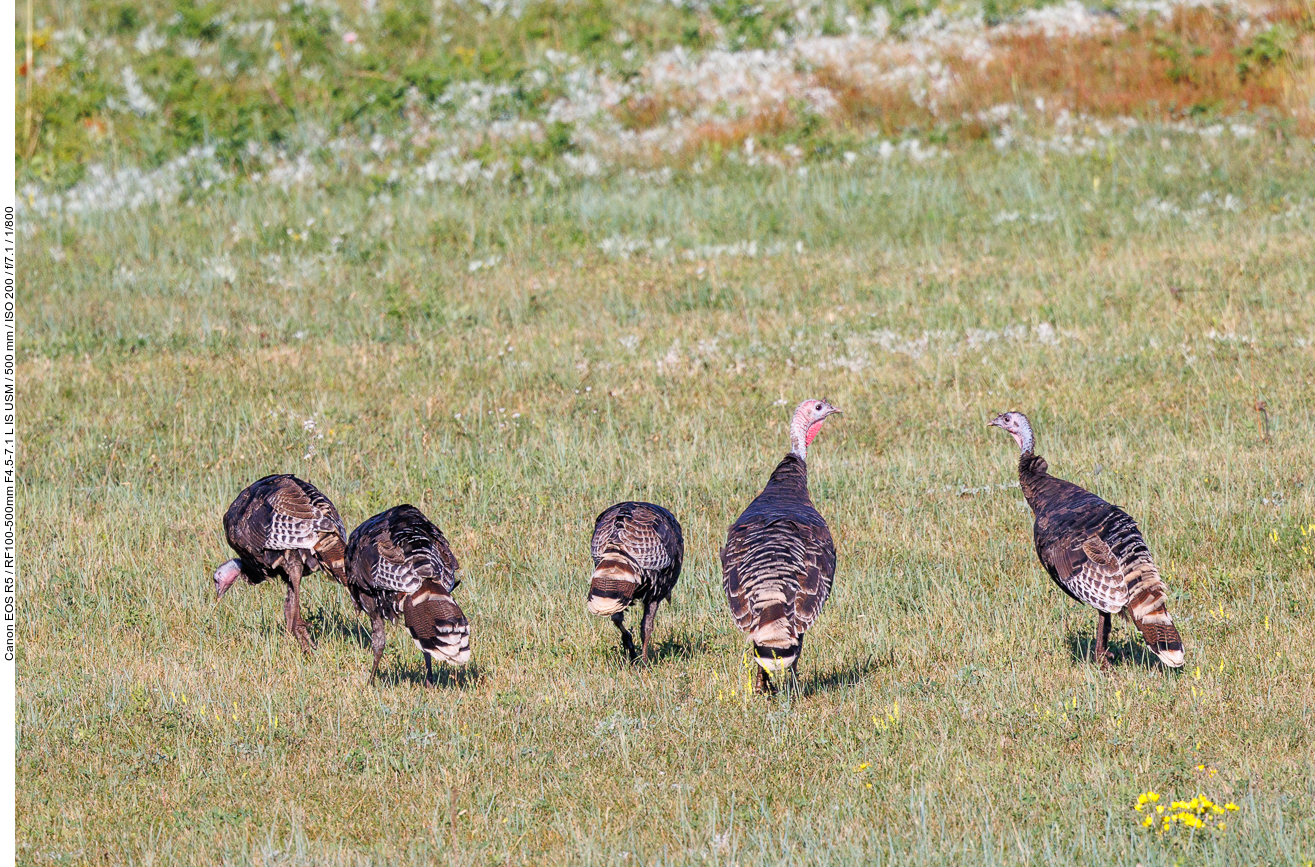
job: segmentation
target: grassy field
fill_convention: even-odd
[[[61,0],[36,6],[33,61],[20,70],[20,485],[19,850],[22,863],[243,864],[1310,864],[1315,857],[1315,493],[1315,19],[1308,3],[1156,10],[1133,4],[850,2],[254,2]],[[419,653],[393,628],[380,682],[370,687],[367,626],[340,587],[312,576],[303,601],[320,649],[305,658],[283,629],[279,587],[237,588],[216,605],[210,574],[227,557],[220,516],[241,487],[269,472],[297,472],[333,497],[349,527],[396,503],[414,502],[444,529],[465,571],[457,597],[473,624],[473,663],[426,689]],[[805,647],[798,693],[750,696],[745,646],[723,601],[717,549],[786,449],[790,409],[810,396],[842,408],[810,450],[812,494],[838,542],[837,587]],[[1164,671],[1126,624],[1116,626],[1115,671],[1103,676],[1090,660],[1095,616],[1057,591],[1036,562],[1011,440],[985,422],[1006,408],[1029,412],[1052,470],[1127,508],[1140,521],[1167,581],[1188,664]],[[659,619],[653,665],[628,666],[611,623],[586,615],[591,522],[609,504],[634,497],[668,505],[685,526],[686,571]],[[1235,807],[1203,828],[1160,830],[1156,809],[1200,795]]]
[[[1309,142],[1146,130],[1088,156],[1042,156],[981,146],[920,163],[898,156],[796,171],[742,167],[661,181],[624,174],[531,192],[496,184],[380,197],[368,184],[231,185],[178,204],[27,221],[20,342],[20,490],[19,847],[23,863],[807,863],[1290,864],[1315,858],[1313,786],[1315,451],[1315,162]],[[227,556],[219,519],[240,487],[275,470],[311,478],[336,501],[349,527],[396,502],[415,502],[444,528],[465,571],[458,597],[473,624],[473,664],[426,690],[419,654],[392,629],[381,683],[367,688],[368,636],[343,590],[315,576],[305,599],[320,649],[305,659],[282,629],[279,589],[239,587],[216,606],[209,575]],[[823,395],[843,409],[810,451],[812,494],[838,540],[837,588],[805,648],[800,694],[771,701],[748,695],[743,645],[723,602],[717,553],[727,528],[784,452],[790,406]],[[1007,407],[1030,412],[1052,468],[1138,516],[1167,579],[1189,659],[1179,674],[1158,668],[1127,625],[1116,626],[1116,669],[1105,677],[1089,661],[1094,617],[1055,589],[1036,562],[1010,440],[985,422]],[[687,566],[658,622],[656,662],[645,670],[624,664],[612,626],[585,613],[592,517],[623,497],[668,504],[685,526]],[[1235,802],[1225,828],[1156,834],[1132,807],[1144,791]]]

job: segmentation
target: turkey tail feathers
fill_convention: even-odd
[[[317,557],[326,570],[331,574],[334,579],[343,585],[347,585],[346,566],[346,547],[344,539],[334,536],[324,536],[315,548]]]
[[[1167,589],[1152,561],[1148,558],[1132,565],[1124,574],[1129,595],[1125,611],[1143,635],[1148,645],[1164,665],[1173,668],[1179,668],[1184,664],[1185,658],[1181,637],[1167,609]]]
[[[424,588],[408,599],[404,611],[404,623],[418,648],[425,654],[456,665],[463,665],[469,660],[471,652],[469,623],[460,608],[448,594],[434,589]]]
[[[622,611],[629,606],[641,582],[639,571],[633,560],[619,553],[607,552],[598,563],[592,575],[587,604],[588,611],[594,615],[608,616]]]
[[[1140,593],[1131,601],[1126,610],[1152,650],[1163,664],[1172,668],[1180,668],[1184,663],[1185,657],[1181,637],[1167,609],[1163,592],[1148,590]]]
[[[749,639],[753,643],[755,660],[759,666],[770,673],[780,673],[793,664],[797,658],[800,650],[800,643],[783,603],[774,600],[762,609],[758,617],[758,625],[749,632]]]

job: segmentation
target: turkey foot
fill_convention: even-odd
[[[313,637],[311,636],[308,623],[303,620],[299,620],[292,630],[294,636],[298,641],[303,651],[308,654],[312,652],[317,648],[317,644]]]

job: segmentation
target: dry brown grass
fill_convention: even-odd
[[[691,150],[708,145],[725,148],[737,147],[750,137],[780,135],[796,127],[800,120],[796,112],[786,105],[778,105],[729,122],[709,121],[698,125],[689,139]]]
[[[829,89],[839,106],[826,121],[831,128],[898,136],[913,130],[942,129],[964,139],[980,139],[991,133],[992,123],[982,118],[985,111],[1006,103],[1032,108],[1043,99],[1047,117],[1066,111],[1099,118],[1128,117],[1152,120],[1273,110],[1274,116],[1293,118],[1301,135],[1315,130],[1315,25],[1308,4],[1289,3],[1270,10],[1265,24],[1242,31],[1232,13],[1218,8],[1180,8],[1168,19],[1148,17],[1107,33],[1069,39],[1014,32],[992,38],[993,56],[986,62],[952,51],[941,59],[953,73],[954,87],[930,101],[915,99],[907,83],[874,82],[869,70],[857,70],[847,65],[826,65],[813,72],[811,84]],[[751,136],[771,136],[799,126],[799,113],[783,105],[744,118],[701,123],[689,138],[691,148],[736,146]],[[638,129],[667,121],[674,103],[664,96],[661,111],[628,109],[627,119]],[[1263,34],[1272,26],[1280,29],[1267,45]]]
[[[612,113],[627,130],[641,130],[653,128],[668,120],[673,113],[680,114],[688,111],[694,107],[693,95],[676,90],[665,90],[659,92],[635,95],[620,103],[612,109]]]
[[[1166,24],[1134,26],[1112,37],[1055,41],[1039,35],[1011,37],[998,43],[999,56],[978,79],[965,69],[963,97],[966,109],[985,107],[1012,99],[1040,97],[1075,111],[1101,116],[1167,117],[1198,107],[1227,113],[1279,104],[1278,68],[1258,65],[1245,75],[1239,68],[1239,53],[1248,42],[1229,17],[1211,8],[1180,8]]]

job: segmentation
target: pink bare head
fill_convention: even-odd
[[[223,596],[227,590],[243,576],[240,561],[236,559],[232,559],[220,565],[214,574],[214,582],[217,599]]]
[[[1033,453],[1034,445],[1034,436],[1029,420],[1022,412],[1010,411],[1001,414],[994,418],[988,425],[1002,428],[1014,438],[1023,455]]]
[[[792,452],[801,459],[805,459],[807,448],[818,434],[825,419],[833,414],[840,413],[838,409],[823,400],[812,399],[802,402],[796,409],[791,425],[791,440]]]

